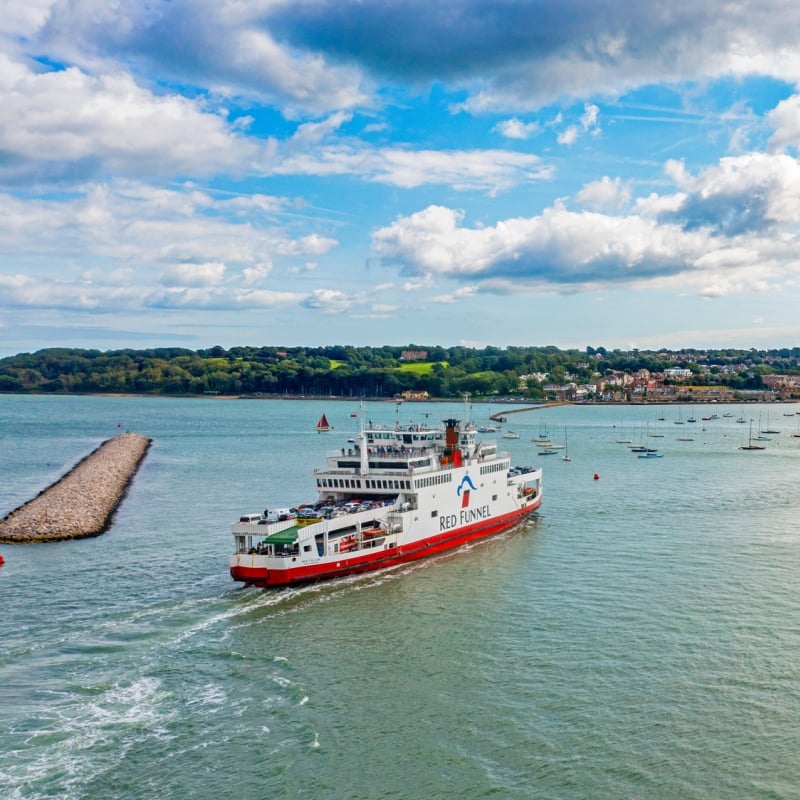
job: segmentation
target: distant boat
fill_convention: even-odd
[[[746,451],[765,450],[766,448],[765,446],[757,445],[753,444],[752,429],[752,423],[751,421],[749,431],[748,444],[740,447],[737,449]]]
[[[323,413],[316,426],[317,432],[327,432],[333,429],[333,426],[329,424],[325,414]]]
[[[564,448],[564,454],[562,457],[562,461],[566,461],[568,462],[572,460],[568,454],[567,437],[567,430],[565,425],[565,432],[564,430],[565,435],[564,440],[565,441]]]
[[[649,451],[638,455],[638,458],[642,459],[661,458],[664,456],[654,451]]]
[[[502,434],[502,438],[507,439],[519,439],[520,435],[512,431],[509,430]]]
[[[775,435],[780,433],[780,430],[770,429],[770,415],[767,411],[767,428],[758,430],[761,433],[766,434],[770,434]],[[758,427],[760,428],[760,423]]]

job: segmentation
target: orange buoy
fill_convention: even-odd
[[[0,565],[4,564],[4,559],[1,553],[0,555]]]
[[[594,473],[594,480],[599,480],[599,475],[598,473]]]

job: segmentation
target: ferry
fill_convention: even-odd
[[[479,438],[476,426],[466,420],[446,419],[441,426],[415,425],[365,426],[362,410],[359,434],[351,444],[327,455],[325,467],[314,469],[315,501],[293,508],[242,515],[231,527],[235,547],[230,559],[230,573],[234,581],[261,588],[292,586],[392,567],[447,551],[512,528],[539,508],[542,501],[542,469],[531,466],[512,466],[509,453],[498,451],[496,442]]]

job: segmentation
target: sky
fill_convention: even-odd
[[[800,341],[800,5],[786,0],[456,0],[42,0],[0,0],[0,357],[50,347],[99,348],[370,345],[606,347],[612,349],[795,347]]]

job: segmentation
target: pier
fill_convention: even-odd
[[[151,439],[136,433],[124,433],[106,441],[79,462],[56,482],[29,501],[13,510],[0,521],[0,542],[13,544],[58,541],[96,536],[108,529],[114,514],[151,443]]]

